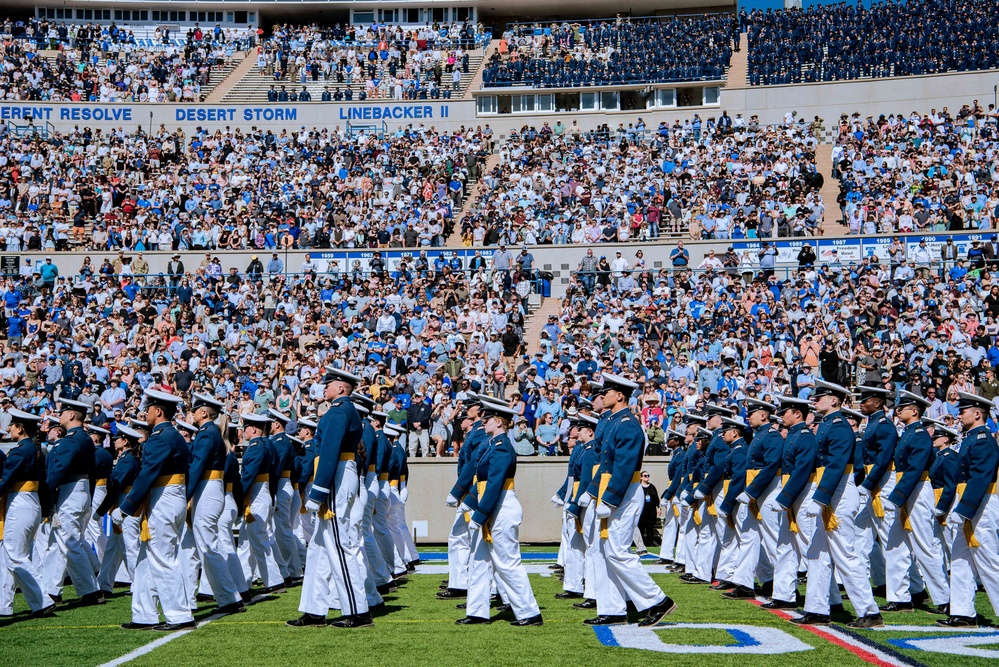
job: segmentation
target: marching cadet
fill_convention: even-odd
[[[84,430],[84,420],[90,409],[88,404],[61,398],[59,423],[67,432],[50,451],[47,457],[47,475],[46,482],[52,502],[49,542],[49,547],[45,554],[44,575],[46,593],[56,602],[61,602],[64,577],[67,570],[79,597],[78,606],[104,604],[104,597],[99,588],[89,555],[91,551],[84,538],[85,523],[91,509],[90,481],[94,471],[95,451],[93,443]]]
[[[252,599],[249,583],[246,579],[236,544],[233,525],[240,520],[240,512],[244,501],[241,478],[240,463],[235,451],[235,443],[239,443],[239,424],[229,423],[227,415],[223,414],[220,418],[220,430],[223,434],[223,440],[227,453],[225,461],[223,481],[225,494],[223,509],[218,522],[219,549],[224,558],[231,578],[245,605]]]
[[[855,518],[860,503],[853,475],[853,460],[856,438],[839,409],[851,392],[839,385],[817,380],[813,398],[816,413],[822,417],[816,433],[817,447],[816,488],[804,514],[815,521],[815,530],[806,557],[808,568],[808,582],[804,617],[791,621],[801,625],[816,624],[815,617],[828,618],[830,611],[831,595],[826,593],[835,582],[834,569],[838,572],[858,617],[849,627],[865,629],[883,627],[884,623],[873,596],[862,558],[857,552]]]
[[[478,461],[475,476],[477,480],[477,494],[467,499],[471,503],[472,515],[468,525],[471,536],[472,563],[469,569],[469,584],[466,616],[455,623],[462,625],[490,623],[489,611],[493,575],[500,581],[516,619],[510,624],[518,627],[539,626],[544,624],[526,572],[521,560],[518,530],[523,517],[523,510],[516,496],[514,483],[518,458],[507,433],[515,413],[509,407],[488,403],[483,406],[484,428],[490,439],[478,446],[487,448],[486,452]]]
[[[815,489],[815,472],[818,450],[814,433],[807,426],[806,420],[810,409],[809,401],[782,395],[776,411],[787,431],[782,454],[781,473],[781,489],[772,506],[775,512],[787,514],[781,518],[778,536],[771,602],[761,605],[767,609],[797,609],[798,565],[811,542],[815,521],[806,517],[804,510],[810,503]],[[812,622],[829,622],[828,614],[823,618],[811,615]]]
[[[597,606],[598,617],[584,621],[589,625],[613,625],[627,622],[626,600],[630,600],[639,612],[646,612],[640,626],[654,625],[677,607],[674,601],[664,594],[642,567],[638,556],[629,551],[644,502],[640,476],[646,442],[645,435],[638,421],[627,406],[637,384],[621,376],[605,373],[602,391],[604,408],[610,413],[603,431],[598,437],[601,442],[600,467],[580,501],[582,508],[594,503],[599,532],[596,546],[606,567],[595,566]]]
[[[348,397],[360,382],[360,377],[329,366],[321,381],[325,385],[324,400],[330,401],[330,406],[317,425],[318,459],[314,480],[305,505],[306,511],[316,514],[314,531],[306,561],[306,569],[299,608],[304,616],[288,623],[299,627],[324,624],[328,608],[328,586],[319,565],[325,559],[343,616],[329,624],[342,629],[373,626],[365,597],[358,548],[347,540],[352,506],[357,497],[358,483],[356,457],[362,429],[360,417]]]
[[[577,517],[566,510],[566,500],[571,504],[579,489],[582,472],[582,461],[586,445],[592,441],[597,420],[591,416],[579,414],[573,418],[576,435],[575,444],[572,448],[569,459],[566,479],[564,485],[559,490],[563,495],[556,494],[551,501],[561,500],[562,505],[555,504],[563,509],[563,537],[565,541],[565,561],[563,583],[563,592],[555,594],[556,599],[575,599],[584,597],[585,579],[584,561],[585,557],[585,546],[582,533],[582,526]]]
[[[85,428],[88,432],[94,445],[94,470],[91,477],[91,507],[86,524],[86,538],[90,548],[88,555],[95,573],[99,572],[104,555],[107,539],[101,519],[96,515],[95,511],[103,502],[107,494],[107,483],[114,464],[114,458],[111,452],[105,448],[105,443],[111,432],[93,424],[87,424]]]
[[[382,426],[387,419],[387,414],[383,412],[372,412],[375,402],[366,396],[355,394],[351,398],[362,417],[362,441],[365,452],[364,470],[359,469],[361,475],[359,497],[363,502],[357,506],[360,511],[359,529],[364,551],[364,557],[372,579],[372,584],[380,595],[388,594],[396,587],[392,585],[392,572],[374,535],[374,514],[378,500],[379,488],[377,465],[384,434],[380,435]],[[369,607],[372,606],[372,596],[369,591]]]
[[[740,550],[740,567],[755,575],[761,582],[763,595],[769,597],[773,592],[773,579],[777,553],[777,543],[783,514],[774,510],[774,503],[782,488],[780,475],[784,444],[784,439],[771,421],[778,407],[773,404],[753,399],[745,399],[749,424],[754,431],[747,455],[746,484],[745,490],[736,497],[736,502],[747,506],[747,538],[751,544]]]
[[[735,500],[745,489],[746,471],[748,467],[748,448],[744,436],[745,424],[737,417],[723,419],[723,438],[730,449],[725,466],[722,490],[719,496],[717,511],[722,527],[716,578],[718,583],[711,586],[712,590],[720,590],[727,599],[755,599],[755,569],[739,568],[739,558],[744,548],[748,549],[757,525],[748,523],[748,508],[737,504]],[[758,539],[753,542],[758,558],[759,544]]]
[[[935,500],[934,513],[936,520],[934,527],[943,550],[943,567],[945,571],[950,571],[950,546],[955,538],[953,525],[948,523],[947,518],[954,504],[961,465],[959,453],[952,446],[960,437],[957,431],[938,423],[934,423],[932,437],[936,452],[930,468],[930,478]],[[948,614],[949,604],[930,609],[931,613]]]
[[[948,603],[950,595],[947,573],[943,568],[943,551],[934,529],[934,511],[935,501],[929,474],[934,452],[931,438],[921,420],[923,412],[931,404],[928,400],[907,391],[901,391],[896,403],[895,414],[904,427],[895,449],[893,460],[896,472],[896,485],[887,499],[899,516],[896,526],[901,538],[907,542],[934,604],[939,607]],[[881,611],[911,611],[913,606],[908,588],[895,592],[895,598],[902,600],[881,606]]]
[[[8,411],[11,419],[7,434],[17,443],[4,460],[1,453],[2,475],[0,479],[0,548],[3,552],[3,570],[0,574],[0,599],[0,609],[0,616],[13,615],[13,596],[15,584],[20,589],[31,611],[31,618],[53,617],[56,603],[45,593],[41,574],[32,562],[30,556],[36,533],[41,523],[43,511],[43,491],[46,473],[41,449],[36,440],[41,417],[11,407]]]
[[[590,414],[586,422],[590,430],[589,440],[583,444],[579,460],[579,483],[574,490],[572,497],[566,506],[566,513],[575,518],[576,529],[581,535],[583,542],[583,569],[584,573],[583,584],[583,602],[574,603],[574,608],[587,609],[596,609],[596,601],[594,559],[597,551],[595,541],[598,537],[594,527],[593,509],[581,507],[579,502],[599,468],[599,444],[596,438],[596,430],[600,421]],[[602,405],[602,398],[598,396],[595,400],[595,405]]]
[[[359,416],[362,428],[361,440],[358,445],[355,461],[358,475],[358,487],[357,496],[352,506],[347,533],[347,540],[359,553],[359,567],[369,611],[384,608],[384,603],[378,588],[372,563],[368,558],[369,548],[364,535],[363,522],[368,496],[364,481],[368,452],[365,440],[365,431],[370,430],[369,437],[373,440],[373,432],[367,419],[369,410],[364,403],[358,400],[359,394],[352,394],[351,400]],[[342,608],[338,604],[335,608]]]
[[[208,601],[214,599],[210,586],[207,582],[192,529],[191,502],[188,498],[188,505],[187,518],[182,528],[180,544],[180,559],[184,577],[187,583],[186,589],[192,613],[198,610],[198,601]],[[173,422],[175,427],[188,446],[188,452],[199,428],[190,423],[178,419]],[[186,478],[189,485],[191,477],[189,472]],[[199,577],[204,583],[199,590]]]
[[[164,392],[148,389],[144,392],[146,419],[151,431],[143,446],[141,467],[130,491],[119,507],[111,513],[112,522],[121,528],[127,516],[141,516],[140,546],[132,588],[132,621],[121,625],[123,629],[151,629],[166,632],[195,627],[184,578],[178,575],[181,570],[179,545],[187,511],[186,487],[185,478],[188,469],[189,451],[187,444],[171,422],[183,399]],[[167,621],[160,624],[157,600]]]
[[[392,428],[393,434],[397,439],[395,443],[390,461],[390,474],[389,478],[390,502],[389,526],[393,533],[395,543],[402,556],[403,562],[407,564],[407,569],[392,574],[397,581],[406,576],[410,563],[414,563],[417,559],[417,554],[405,515],[405,506],[408,495],[408,471],[407,450],[399,436],[403,435],[400,429]]]
[[[670,566],[674,565],[678,548],[678,538],[680,534],[680,518],[681,514],[679,506],[675,501],[676,495],[682,483],[684,475],[684,459],[686,452],[686,434],[670,429],[667,433],[667,446],[671,452],[671,459],[667,471],[669,482],[662,495],[660,504],[663,509],[663,526],[659,564]]]
[[[242,468],[240,478],[243,500],[242,514],[243,524],[240,533],[240,544],[247,544],[246,549],[240,548],[240,558],[246,582],[250,584],[253,579],[253,569],[257,571],[264,587],[263,594],[276,594],[285,592],[285,584],[276,559],[274,538],[270,530],[272,514],[271,476],[276,467],[267,435],[270,420],[269,416],[243,412],[241,416],[243,424],[243,436],[247,443],[242,459]],[[250,566],[251,559],[255,568]]]
[[[275,539],[275,556],[286,587],[290,587],[300,580],[304,569],[299,551],[303,545],[298,544],[294,536],[292,508],[294,493],[291,477],[294,466],[295,453],[293,444],[285,430],[291,420],[290,416],[272,408],[267,411],[271,419],[269,426],[269,440],[272,451],[278,457],[273,463],[272,474],[276,474],[278,478],[276,484],[272,482],[275,499],[275,505],[271,520]]]
[[[911,560],[907,544],[899,540],[890,544],[889,536],[896,517],[893,506],[885,504],[895,484],[893,456],[898,437],[898,430],[885,412],[885,403],[892,392],[881,387],[861,386],[859,390],[860,412],[868,418],[862,436],[862,456],[864,467],[864,480],[858,487],[862,509],[856,519],[860,554],[869,554],[870,578],[876,594],[883,594],[889,602],[899,602],[893,598],[895,590],[908,590],[910,586],[909,576]]]
[[[317,425],[316,418],[311,416],[298,418],[298,437],[305,441],[305,445],[300,464],[300,476],[298,482],[298,490],[301,501],[301,507],[299,517],[299,523],[306,549],[314,529],[314,515],[305,511],[304,504],[312,485],[315,468],[315,461],[317,454],[315,437]]]
[[[192,397],[193,406],[192,419],[196,428],[194,439],[191,445],[186,490],[186,497],[191,507],[191,532],[199,554],[204,576],[218,606],[218,613],[228,614],[245,611],[239,589],[233,580],[219,542],[219,524],[225,503],[225,469],[228,453],[220,430],[215,421],[224,408],[223,404],[209,395],[194,393]]]
[[[877,539],[877,532],[874,526],[874,520],[870,510],[870,503],[861,502],[859,512],[855,521],[857,528],[856,536],[859,554],[868,554],[868,558],[863,559],[866,570],[867,578],[872,581],[872,587],[878,581],[884,581],[884,567],[883,552]],[[858,411],[842,407],[841,412],[854,434],[854,447],[853,460],[855,485],[861,494],[860,488],[866,477],[866,468],[864,456],[863,431],[861,427],[866,418],[864,414]]]
[[[448,536],[448,558],[449,576],[445,589],[437,593],[438,599],[453,599],[466,597],[468,582],[468,565],[470,557],[470,537],[467,530],[468,522],[465,511],[458,507],[472,487],[475,468],[472,460],[478,446],[487,439],[481,420],[482,402],[473,394],[465,400],[464,405],[466,411],[463,419],[458,420],[466,434],[458,453],[457,470],[457,479],[446,500],[447,507],[457,507],[454,522]]]
[[[723,531],[724,524],[718,520],[716,504],[720,494],[716,493],[726,467],[730,448],[722,437],[724,432],[723,417],[731,417],[735,412],[717,404],[707,404],[707,428],[712,431],[712,438],[697,463],[699,480],[691,483],[682,501],[688,505],[697,527],[697,538],[692,559],[688,560],[688,566],[692,565],[692,573],[681,575],[680,580],[688,584],[710,584],[713,579],[713,571],[717,562],[720,536]]]
[[[394,539],[388,521],[390,510],[389,470],[393,447],[387,434],[387,413],[375,410],[371,415],[377,448],[373,454],[369,454],[368,471],[373,478],[369,487],[373,502],[370,525],[374,542],[380,553],[390,576],[390,582],[382,589],[389,593],[395,587],[391,581],[392,571],[401,571],[404,564],[401,551],[395,548]]]
[[[683,572],[681,579],[685,577],[694,577],[694,558],[700,526],[702,522],[700,508],[693,508],[683,499],[686,494],[691,493],[700,480],[700,462],[712,436],[712,432],[705,427],[707,420],[706,416],[688,412],[684,421],[689,442],[684,459],[684,474],[674,499],[674,504],[679,506],[680,514],[680,525],[679,546],[672,572]]]
[[[139,459],[141,433],[123,424],[117,424],[113,443],[118,456],[108,481],[106,498],[96,511],[98,516],[105,516],[124,501],[130,491],[139,473],[141,466]],[[134,582],[136,564],[139,556],[141,527],[139,518],[130,516],[125,519],[121,526],[113,525],[111,534],[108,539],[98,578],[99,587],[107,596],[112,593],[118,571],[123,563],[130,582]]]
[[[977,613],[975,609],[976,573],[981,580],[994,611],[999,615],[999,498],[996,485],[999,468],[999,447],[987,428],[986,421],[993,406],[986,398],[958,391],[958,411],[965,434],[960,447],[960,477],[957,487],[957,503],[947,519],[957,530],[951,549],[950,605],[948,618],[936,621],[938,625],[954,628],[977,627]]]

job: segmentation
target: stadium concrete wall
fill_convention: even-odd
[[[455,509],[446,506],[445,499],[456,478],[456,459],[409,459],[409,494],[406,513],[410,526],[417,530],[417,544],[445,543],[455,517]],[[550,503],[550,498],[565,480],[568,457],[530,457],[518,459],[515,491],[524,511],[524,519],[519,531],[520,541],[527,543],[550,542],[557,541],[560,534],[562,512]],[[652,482],[660,493],[666,488],[668,457],[648,457],[642,469],[650,471]]]
[[[523,125],[575,118],[585,131],[604,123],[612,124],[635,122],[639,116],[653,129],[659,122],[687,118],[697,111],[705,116],[720,114],[722,109],[748,116],[758,114],[762,123],[779,123],[788,111],[798,111],[799,118],[810,119],[817,114],[833,123],[841,113],[869,114],[923,112],[946,106],[953,112],[972,99],[980,99],[984,105],[993,99],[998,70],[981,72],[828,83],[746,88],[722,88],[720,105],[618,112],[582,111],[568,113],[496,114],[477,115],[474,100],[435,100],[408,102],[385,100],[346,103],[328,102],[247,105],[217,104],[109,104],[25,102],[0,102],[0,120],[22,127],[30,123],[44,128],[49,122],[57,131],[70,131],[75,127],[91,127],[108,131],[121,128],[126,131],[158,129],[162,125],[171,130],[182,127],[187,134],[200,127],[212,130],[239,127],[246,131],[253,127],[279,132],[317,127],[376,126],[391,131],[413,124],[449,131],[490,124],[500,137]],[[522,89],[488,89],[474,94],[510,94],[529,92]]]

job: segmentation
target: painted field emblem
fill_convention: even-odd
[[[628,648],[677,654],[772,655],[813,650],[813,647],[801,641],[788,633],[776,628],[745,625],[678,623],[652,627],[640,627],[632,625],[593,627],[598,639],[606,646]],[[675,644],[668,643],[670,630],[722,630],[731,635],[733,643],[724,645]]]
[[[921,636],[887,639],[886,643],[898,648],[961,656],[991,659],[999,659],[999,648],[978,648],[982,646],[999,646],[999,631],[993,628],[987,628],[951,630],[932,626],[886,626],[882,631],[918,633],[937,636]]]

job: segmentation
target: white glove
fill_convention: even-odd
[[[705,498],[706,494],[702,491],[699,488],[694,494],[695,501],[696,500],[701,500]]]
[[[736,497],[736,502],[740,504],[748,504],[753,500],[746,492],[742,492]]]
[[[405,504],[408,498],[408,487],[404,487],[400,492],[400,500]]]
[[[806,508],[805,515],[809,517],[816,517],[820,516],[825,506],[817,501],[812,500]]]
[[[317,513],[320,508],[320,503],[310,498],[306,501],[305,507],[306,511],[310,513]]]
[[[457,507],[460,502],[449,493],[446,499],[446,503],[448,507]]]
[[[663,496],[660,503],[660,506],[664,508],[668,508],[670,506],[671,500]]]
[[[679,503],[680,507],[683,508],[688,508],[690,507],[690,503],[685,499],[687,498],[683,498]]]
[[[120,508],[115,508],[111,514],[111,519],[113,524],[117,526],[121,526],[124,522],[125,516],[123,512]]]
[[[599,519],[605,519],[610,517],[612,513],[612,508],[603,502],[602,502],[597,505],[596,510],[596,517]]]
[[[947,513],[946,511],[938,508],[934,507],[934,515],[937,517],[941,517],[946,515]]]
[[[717,515],[720,519],[724,520],[728,518],[728,513],[719,508],[716,508]]]
[[[951,526],[958,527],[962,525],[965,519],[955,512],[952,512],[948,515],[947,524]]]
[[[61,521],[59,517],[58,513],[51,514],[50,523],[52,529],[57,529],[61,527]]]
[[[588,492],[584,492],[580,497],[578,503],[579,507],[584,508],[589,507],[592,500],[592,496]]]
[[[857,488],[860,504],[866,504],[870,499],[870,490],[863,486],[859,486]]]
[[[473,532],[478,531],[480,530],[482,526],[478,523],[473,520],[470,520],[468,526],[468,530]]]
[[[463,512],[470,512],[473,510],[468,505],[463,502],[459,505],[459,509]]]
[[[563,500],[559,498],[557,494],[554,494],[551,499],[551,503],[556,507],[563,507],[565,504]]]

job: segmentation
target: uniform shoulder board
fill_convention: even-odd
[[[629,420],[633,419],[629,416],[624,416],[623,418],[622,416],[621,422],[631,421]]]
[[[844,423],[844,420],[840,417],[835,417],[832,421],[831,423],[835,424]]]
[[[982,440],[984,440],[988,438],[988,434],[984,432],[978,434],[977,439]]]
[[[878,423],[884,423],[887,421],[885,417],[883,416],[878,419]]]

